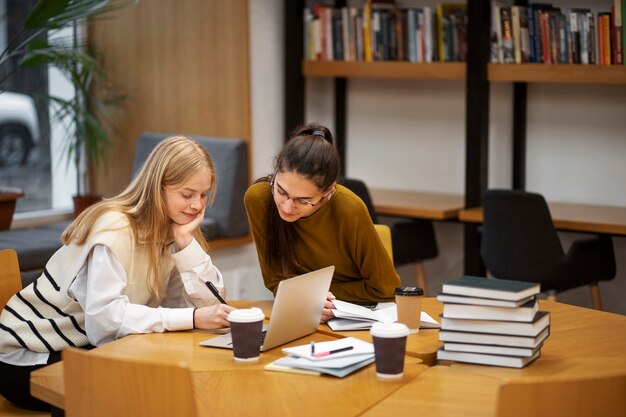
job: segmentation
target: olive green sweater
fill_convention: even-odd
[[[334,265],[335,271],[330,290],[339,299],[349,301],[393,301],[395,288],[399,285],[400,279],[374,227],[366,207],[362,200],[345,187],[337,184],[337,189],[331,199],[312,215],[294,222],[297,239],[295,251],[297,260],[303,269],[294,271],[299,274]],[[252,185],[247,191],[244,200],[251,229],[257,249],[265,286],[271,291],[275,293],[278,283],[286,278],[271,271],[266,267],[262,249],[266,243],[267,204],[275,204],[267,181]]]

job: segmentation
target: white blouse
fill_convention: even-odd
[[[143,305],[130,303],[128,297],[122,293],[127,283],[126,273],[109,249],[103,245],[95,245],[87,260],[69,289],[70,296],[76,299],[85,313],[85,329],[91,345],[97,346],[131,334],[184,330],[193,329],[193,314],[194,308],[220,303],[207,287],[205,282],[211,281],[225,299],[225,291],[222,274],[212,262],[211,258],[194,239],[185,249],[176,252],[172,244],[172,256],[176,266],[169,281],[165,298],[161,300],[161,306],[154,308]],[[29,366],[47,363],[50,354],[22,349],[0,355],[0,360],[6,363],[21,366]]]

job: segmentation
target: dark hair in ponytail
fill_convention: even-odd
[[[324,126],[315,123],[311,123],[295,130],[290,136],[289,140],[275,159],[274,166],[274,174],[258,181],[271,182],[275,174],[279,172],[291,172],[296,173],[312,181],[324,192],[338,179],[340,168],[340,160],[338,152],[333,143],[332,133]],[[281,219],[272,195],[269,195],[266,230],[267,246],[263,249],[266,268],[281,273],[286,277],[293,275],[299,265],[295,255],[295,243],[296,239],[292,224]]]

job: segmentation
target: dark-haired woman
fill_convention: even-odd
[[[340,167],[339,155],[333,142],[331,133],[325,126],[310,124],[296,131],[275,159],[273,174],[259,180],[248,189],[245,198],[245,206],[258,254],[265,286],[275,294],[279,282],[284,279],[335,264],[335,272],[322,318],[322,323],[333,317],[331,310],[333,298],[353,302],[372,302],[393,301],[395,288],[399,285],[399,278],[390,259],[379,238],[364,203],[355,194],[337,183]]]

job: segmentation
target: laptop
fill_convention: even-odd
[[[266,351],[275,347],[315,332],[319,324],[324,304],[334,272],[334,265],[314,271],[279,282],[269,324],[265,332],[261,351]],[[203,346],[232,349],[232,335],[228,333],[204,341],[199,344]]]

